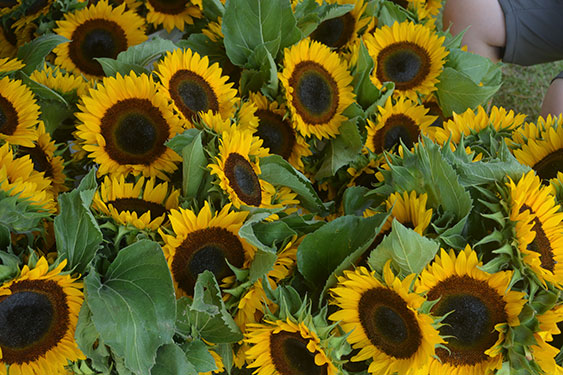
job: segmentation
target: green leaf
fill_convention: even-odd
[[[154,241],[142,240],[120,250],[115,259],[109,266],[104,276],[92,270],[85,279],[85,288],[88,296],[87,303],[92,312],[92,319],[103,340],[118,355],[124,358],[125,367],[138,374],[147,374],[156,361],[157,351],[161,345],[171,343],[174,332],[176,310],[174,289],[169,269],[160,246]]]
[[[356,124],[356,120],[350,119],[342,123],[339,128],[340,134],[330,141],[327,150],[324,161],[315,175],[315,179],[319,179],[334,176],[339,169],[349,163],[356,158],[362,147],[362,140],[358,128]]]
[[[355,251],[359,249],[364,250],[371,244],[377,233],[381,218],[377,217],[366,218],[348,215],[339,217],[332,221],[305,237],[301,244],[299,245],[297,255],[297,265],[300,272],[311,285],[320,286],[325,285],[327,279],[345,259]]]
[[[207,172],[206,169],[208,162],[203,147],[201,137],[201,131],[195,137],[191,143],[184,147],[182,151],[183,161],[183,187],[184,197],[189,200],[196,197],[203,179]]]
[[[18,196],[11,196],[1,189],[0,194],[0,224],[12,232],[20,233],[35,230],[40,230],[40,221],[51,216],[51,213],[43,210],[39,210],[36,206],[30,205],[28,200],[19,199]]]
[[[327,211],[322,201],[318,196],[310,181],[302,173],[298,171],[290,164],[279,155],[271,155],[260,160],[261,178],[275,185],[288,187],[294,192],[298,194],[298,198],[302,206],[312,212],[323,213]]]
[[[168,51],[172,51],[178,48],[171,40],[163,39],[159,37],[153,37],[153,39],[148,40],[140,44],[130,47],[125,51],[119,53],[116,59],[106,58],[94,58],[101,64],[105,74],[109,76],[113,76],[117,73],[124,75],[128,74],[132,70],[139,74],[145,73],[150,75],[147,66],[155,61]]]
[[[199,373],[194,366],[188,359],[183,350],[175,343],[170,343],[162,346],[158,349],[155,366],[151,368],[150,375],[175,375],[179,374],[186,375],[196,375]]]
[[[242,340],[243,336],[231,315],[226,309],[222,297],[221,291],[213,274],[209,271],[205,271],[199,274],[198,279],[194,288],[194,297],[190,309],[190,316],[189,318],[194,330],[204,339],[209,342],[216,343],[233,343]]]
[[[224,43],[227,55],[233,64],[252,69],[259,69],[259,66],[247,66],[248,59],[257,47],[263,45],[272,56],[277,56],[279,49],[297,42],[302,35],[296,25],[296,21],[290,6],[289,0],[271,0],[267,1],[257,0],[239,0],[237,1],[229,1],[226,6],[222,26],[222,31],[225,36]]]
[[[207,19],[215,21],[220,17],[224,16],[225,9],[223,3],[219,0],[203,0],[202,2],[204,15]]]
[[[25,85],[29,87],[36,96],[41,101],[58,103],[63,108],[67,111],[69,111],[70,106],[69,104],[62,95],[48,87],[31,79],[25,72],[21,70],[16,73],[16,77],[21,80]],[[44,107],[42,106],[42,112]]]
[[[363,41],[361,41],[356,65],[353,72],[353,80],[352,85],[355,89],[356,97],[356,101],[361,105],[364,110],[371,106],[381,95],[380,91],[373,83],[370,78],[371,73],[374,67],[374,63]]]
[[[487,58],[473,53],[464,51],[460,49],[450,49],[445,67],[450,67],[460,72],[465,74],[472,79],[472,81],[478,84],[484,81],[485,77],[490,74],[491,69],[500,70],[500,67]]]
[[[364,211],[372,205],[376,199],[365,196],[370,189],[362,186],[353,186],[348,188],[344,191],[343,198],[343,207],[345,215],[350,215],[363,216]]]
[[[74,336],[80,349],[90,360],[94,369],[107,373],[111,371],[110,358],[110,352],[105,345],[92,320],[92,314],[87,303],[83,303],[79,313],[78,320]]]
[[[433,259],[439,248],[439,243],[424,237],[413,230],[404,226],[398,220],[393,220],[391,232],[385,237],[375,250],[371,252],[368,262],[371,268],[381,273],[386,262],[391,259],[394,266],[400,270],[400,276],[404,277],[412,273],[420,273],[428,263]]]
[[[217,368],[215,361],[208,349],[208,347],[203,341],[199,340],[196,340],[189,342],[184,346],[184,350],[190,363],[194,366],[198,374],[199,373],[208,372],[216,370]]]
[[[383,1],[378,18],[378,27],[383,27],[384,25],[391,26],[396,22],[400,23],[408,20],[406,12],[403,8],[391,1]]]
[[[26,74],[30,75],[33,71],[42,66],[45,58],[55,47],[62,43],[69,42],[68,38],[55,34],[49,34],[40,36],[25,44],[18,49],[17,56],[26,66],[21,70]]]
[[[171,139],[166,142],[165,141],[165,145],[170,148],[178,154],[181,155],[183,154],[183,149],[191,144],[194,140],[200,133],[201,131],[197,129],[193,128],[185,131],[175,136]]]
[[[485,86],[480,86],[476,83],[466,74],[458,71],[450,67],[445,67],[439,77],[439,81],[436,85],[437,89],[436,94],[440,106],[445,116],[451,116],[453,112],[458,113],[462,113],[468,108],[475,108],[486,103],[499,89],[501,85]]]
[[[216,62],[220,63],[229,59],[225,56],[225,51],[222,42],[214,42],[205,35],[200,33],[198,34],[191,34],[187,39],[183,39],[177,42],[176,45],[181,48],[186,49],[190,49],[194,52],[196,52],[201,56],[207,56],[211,62]]]
[[[54,220],[54,229],[57,248],[60,255],[68,260],[67,269],[80,273],[84,273],[87,267],[93,259],[103,240],[103,235],[94,216],[90,210],[90,206],[95,192],[95,189],[76,189],[66,193],[60,194],[58,198],[60,212]]]

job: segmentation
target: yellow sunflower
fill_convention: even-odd
[[[1,139],[11,144],[29,147],[33,147],[38,137],[37,128],[39,121],[40,109],[31,90],[19,80],[11,80],[7,75],[0,80],[0,139]]]
[[[430,223],[432,216],[433,209],[427,209],[427,201],[428,195],[425,193],[418,196],[414,190],[409,193],[405,191],[402,194],[397,192],[390,195],[385,202],[387,210],[392,210],[389,218],[382,228],[382,231],[391,228],[391,223],[393,219],[395,219],[405,226],[410,228],[419,234],[422,235]]]
[[[227,84],[228,76],[222,75],[222,71],[217,62],[211,65],[207,56],[202,57],[197,53],[190,50],[182,50],[178,49],[172,52],[168,52],[164,59],[155,66],[155,70],[168,96],[171,97],[175,108],[183,118],[191,123],[199,112],[206,112],[210,110],[214,113],[220,113],[224,119],[230,118],[234,113],[235,108],[233,104],[237,91],[232,88],[232,83]]]
[[[74,336],[79,311],[83,302],[82,283],[67,274],[61,274],[66,263],[66,259],[51,272],[46,259],[41,257],[33,269],[24,266],[19,277],[3,284],[0,288],[0,375],[7,375],[6,365],[10,375],[61,374],[68,362],[86,358],[78,348]]]
[[[392,27],[384,26],[373,33],[365,36],[365,43],[374,62],[374,68],[371,78],[373,83],[379,88],[383,87],[384,82],[395,82],[395,96],[405,96],[416,102],[418,95],[426,96],[436,90],[436,85],[448,52],[443,45],[444,37],[440,37],[430,29],[422,25],[408,21],[400,23],[396,22]]]
[[[1,58],[0,61],[0,72],[8,72],[15,71],[21,69],[26,65],[21,61],[19,59],[6,57],[7,58]]]
[[[158,89],[152,78],[144,74],[139,76],[132,72],[127,76],[106,77],[95,89],[90,90],[89,95],[82,98],[82,103],[78,105],[79,111],[75,114],[81,124],[77,126],[76,136],[82,143],[82,147],[95,162],[99,164],[98,176],[108,174],[115,175],[127,174],[153,176],[168,180],[166,173],[172,173],[177,169],[177,165],[182,159],[177,153],[165,145],[166,141],[182,131],[179,119],[168,109],[168,100]]]
[[[563,282],[563,212],[559,212],[560,207],[556,202],[549,186],[543,186],[540,179],[532,170],[523,176],[516,185],[509,177],[508,186],[510,190],[510,220],[515,223],[515,230],[520,252],[524,255],[523,260],[536,274],[545,285],[546,280],[560,287]]]
[[[93,208],[111,217],[118,223],[122,225],[130,224],[139,229],[147,229],[155,231],[162,226],[167,217],[169,210],[178,208],[180,191],[177,189],[171,188],[167,182],[156,184],[156,180],[153,178],[146,180],[141,176],[136,183],[131,183],[125,182],[125,177],[122,175],[118,177],[110,178],[106,176],[99,189],[94,196],[93,204]]]
[[[267,321],[263,324],[249,324],[245,337],[245,342],[251,346],[246,352],[247,359],[251,362],[247,367],[256,368],[254,375],[281,375],[314,374],[336,375],[338,371],[326,351],[322,346],[318,335],[303,322],[296,323],[287,318],[287,320]]]
[[[561,350],[547,343],[554,340],[553,336],[562,333],[557,325],[563,321],[563,305],[558,305],[537,317],[539,324],[539,331],[534,333],[536,344],[530,346],[531,351],[536,362],[546,374],[560,374],[563,369],[557,365],[555,358]]]
[[[330,291],[334,299],[332,303],[337,305],[339,310],[330,315],[329,320],[338,321],[344,332],[348,334],[347,339],[354,349],[360,350],[351,360],[357,362],[372,359],[368,370],[371,374],[388,375],[396,373],[410,375],[427,373],[428,364],[435,351],[435,346],[444,342],[433,325],[433,320],[430,316],[418,312],[425,298],[409,291],[416,274],[411,274],[402,281],[391,272],[389,260],[384,267],[384,283],[379,282],[375,275],[364,267],[359,267],[353,271],[344,271],[344,276],[338,277],[338,285]]]
[[[422,134],[426,134],[429,127],[436,119],[436,117],[427,115],[428,109],[405,98],[400,97],[394,105],[392,98],[388,99],[384,107],[379,106],[379,113],[375,123],[368,119],[367,135],[365,147],[372,152],[381,153],[384,151],[389,151],[395,147],[399,146],[402,141],[409,150],[416,143]]]
[[[553,116],[549,114],[545,118],[540,115],[535,123],[530,123],[526,122],[525,124],[514,131],[511,139],[506,142],[514,149],[520,148],[530,140],[541,140],[548,128],[554,128],[556,129],[563,126],[563,114],[559,114],[558,116]]]
[[[285,89],[285,96],[294,121],[299,132],[305,136],[313,135],[319,139],[335,137],[339,133],[339,127],[346,117],[342,115],[343,111],[354,102],[354,93],[351,85],[352,77],[346,68],[346,64],[333,52],[326,46],[318,42],[305,39],[290,48],[285,48],[283,61],[284,69],[278,76]]]
[[[30,75],[31,79],[45,86],[62,94],[66,94],[74,92],[79,96],[86,95],[89,89],[92,85],[81,76],[77,76],[71,73],[64,73],[57,67],[52,67],[45,64],[41,70],[35,70]]]
[[[0,24],[0,56],[5,57],[15,57],[19,48],[24,44],[35,38],[35,33],[38,26],[34,23],[29,23],[17,30],[13,25],[14,20],[10,19],[4,24]]]
[[[539,176],[546,182],[555,178],[559,172],[563,172],[563,126],[554,121],[545,124],[546,128],[544,131],[540,131],[536,138],[530,137],[524,145],[519,149],[513,151],[514,155],[519,162],[534,169]]]
[[[261,207],[270,207],[272,202],[272,195],[275,191],[275,188],[267,182],[259,178],[261,171],[259,165],[259,158],[267,155],[267,151],[261,147],[263,143],[258,138],[253,136],[250,131],[240,131],[235,128],[233,130],[224,132],[222,135],[219,147],[219,154],[216,158],[216,163],[209,164],[208,167],[214,175],[218,176],[220,188],[228,194],[229,198],[235,207],[238,208],[242,205]]]
[[[289,119],[286,106],[275,101],[270,101],[263,95],[259,93],[250,93],[250,100],[256,107],[255,115],[258,117],[258,125],[255,130],[254,134],[264,141],[263,146],[269,149],[270,153],[280,155],[297,169],[303,172],[304,168],[302,158],[312,155],[309,145],[303,137],[295,129]]]
[[[50,134],[46,132],[43,122],[41,121],[38,126],[38,139],[33,148],[23,147],[18,148],[18,155],[29,155],[33,164],[34,169],[39,172],[44,172],[44,178],[50,181],[51,185],[50,189],[55,196],[60,192],[69,190],[65,185],[66,179],[64,172],[64,160],[61,156],[55,155],[57,149],[55,143]]]
[[[176,28],[183,32],[186,24],[194,24],[194,18],[202,18],[202,11],[196,6],[192,5],[189,0],[175,0],[171,1],[159,0],[147,0],[145,4],[148,10],[146,17],[147,21],[156,26],[162,25],[169,33],[175,28]]]
[[[320,23],[314,31],[310,35],[311,39],[322,43],[331,48],[341,51],[349,47],[358,41],[358,32],[370,22],[370,17],[362,17],[367,7],[365,0],[328,0],[327,3],[332,4],[355,4],[354,8],[350,11],[341,16],[329,19]]]
[[[56,54],[55,64],[67,71],[71,71],[78,74],[82,74],[89,79],[97,79],[105,76],[102,67],[95,59],[104,57],[115,59],[119,53],[146,40],[144,20],[133,11],[125,11],[126,3],[114,8],[105,0],[71,13],[65,14],[63,20],[57,21],[57,28],[53,31],[71,41],[60,44],[52,50]]]
[[[23,12],[14,23],[14,27],[17,29],[21,29],[27,25],[32,23],[40,17],[48,14],[55,0],[34,0],[30,2],[21,2],[20,10],[23,9]]]
[[[462,114],[453,113],[453,119],[443,123],[443,127],[432,127],[433,134],[432,138],[438,143],[443,145],[451,136],[451,143],[458,144],[463,136],[468,136],[473,133],[477,133],[491,126],[497,132],[505,131],[511,133],[522,125],[525,119],[526,115],[522,114],[515,114],[513,110],[508,111],[502,107],[492,106],[489,115],[481,105],[476,110],[468,109]]]
[[[227,204],[218,212],[212,213],[208,201],[198,213],[188,209],[172,209],[169,216],[174,235],[167,235],[160,231],[165,243],[163,250],[173,277],[177,297],[193,295],[193,291],[198,275],[207,270],[211,271],[219,282],[232,276],[232,271],[226,261],[238,268],[245,268],[249,266],[254,256],[256,249],[239,236],[238,233],[248,215],[248,212],[231,212],[232,204]]]
[[[29,155],[25,155],[19,158],[15,158],[9,144],[5,143],[0,149],[0,189],[11,196],[18,196],[19,199],[27,201],[32,206],[48,211],[55,211],[56,207],[51,190],[51,181],[44,177],[44,173],[36,171]]]
[[[422,271],[416,286],[416,293],[426,293],[428,301],[437,301],[431,311],[434,316],[442,316],[449,314],[443,319],[440,334],[448,337],[444,348],[436,349],[437,358],[432,358],[428,375],[448,374],[453,375],[483,375],[501,367],[503,359],[501,353],[504,338],[503,327],[507,324],[511,326],[519,325],[518,316],[525,302],[523,293],[514,291],[508,289],[512,276],[512,271],[504,271],[493,274],[486,273],[479,268],[482,264],[478,259],[476,253],[468,246],[456,256],[453,250],[448,253],[443,249],[433,262]]]

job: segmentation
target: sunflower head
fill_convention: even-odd
[[[83,301],[82,283],[62,273],[66,260],[50,271],[47,261],[43,256],[32,270],[25,265],[18,277],[0,286],[0,365],[9,367],[9,373],[26,375],[37,374],[51,374],[63,372],[69,360],[86,359],[75,343],[74,335],[79,311]],[[3,368],[0,373],[7,373]]]
[[[395,82],[395,95],[404,96],[416,101],[419,95],[425,96],[436,90],[436,85],[448,52],[443,45],[445,37],[440,37],[431,29],[419,24],[415,24],[409,21],[400,23],[396,22],[391,27],[385,26],[366,36],[365,41],[369,52],[374,62],[374,68],[371,78],[373,83],[379,88],[383,87],[383,82]]]
[[[193,5],[191,1],[187,0],[147,0],[145,4],[148,10],[146,17],[147,21],[156,26],[163,26],[170,33],[175,27],[181,31],[184,30],[186,24],[194,24],[194,18],[201,18],[202,12],[199,7]]]
[[[504,340],[502,326],[506,325],[515,326],[519,325],[518,316],[525,302],[523,293],[509,290],[512,272],[506,271],[490,274],[478,269],[482,264],[478,259],[476,253],[468,246],[457,255],[451,250],[448,254],[444,249],[421,274],[416,287],[417,293],[425,293],[429,301],[437,301],[433,306],[431,311],[433,315],[444,316],[440,330],[441,336],[448,336],[446,348],[439,348],[435,351],[439,359],[432,359],[429,371],[430,375],[447,373],[456,374],[482,375],[500,367],[502,363],[501,346]]]
[[[305,136],[313,135],[320,139],[333,137],[338,134],[340,125],[347,118],[341,114],[354,100],[353,89],[351,85],[352,78],[345,65],[340,59],[337,54],[321,43],[305,39],[290,48],[286,48],[284,52],[284,68],[279,77],[285,89],[285,96],[294,121],[299,132]]]
[[[28,147],[33,147],[38,137],[37,128],[39,121],[40,109],[31,90],[19,80],[13,80],[6,76],[0,80],[0,139],[15,145],[20,145]]]
[[[139,76],[132,72],[127,76],[106,77],[95,89],[90,90],[89,96],[83,97],[76,117],[82,123],[77,126],[76,136],[89,157],[99,164],[98,175],[112,174],[117,175],[131,174],[152,177],[157,176],[165,180],[169,179],[166,173],[173,173],[177,168],[177,163],[183,160],[177,153],[165,145],[166,141],[183,130],[179,121],[169,108],[167,98],[159,92],[152,78],[144,74]]]
[[[384,283],[380,282],[375,276],[374,272],[370,272],[364,267],[360,267],[353,271],[344,271],[344,275],[338,278],[338,285],[331,290],[333,302],[340,309],[330,316],[331,320],[337,321],[347,335],[347,339],[358,352],[351,360],[358,361],[371,360],[368,371],[372,374],[418,374],[427,372],[429,361],[435,352],[434,346],[443,342],[433,325],[432,317],[418,312],[425,300],[417,294],[410,292],[410,286],[416,276],[412,274],[402,280],[394,276],[390,268],[390,261],[384,266]]]
[[[54,32],[70,40],[55,47],[53,51],[56,56],[55,63],[67,71],[71,71],[94,80],[105,76],[102,67],[96,58],[110,58],[115,59],[119,53],[126,50],[131,46],[141,43],[147,39],[144,30],[144,20],[133,11],[125,10],[126,4],[124,3],[114,8],[106,0],[102,0],[95,4],[71,13],[65,14],[63,20],[57,22],[57,27]]]

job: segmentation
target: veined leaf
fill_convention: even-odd
[[[361,137],[355,119],[351,119],[343,122],[339,128],[340,134],[330,141],[325,158],[325,162],[321,166],[314,178],[320,179],[336,175],[336,171],[356,158],[362,146]]]
[[[201,183],[204,178],[206,172],[207,160],[203,147],[201,137],[201,131],[195,137],[188,145],[184,147],[182,151],[183,163],[183,187],[184,197],[187,199],[195,198],[199,190]]]
[[[194,366],[188,359],[183,350],[176,343],[170,343],[162,346],[158,349],[156,362],[150,373],[152,375],[175,375],[179,374],[186,375],[196,375],[199,373]]]
[[[21,60],[26,66],[21,70],[26,74],[30,74],[43,64],[45,57],[58,45],[65,42],[69,42],[68,38],[55,34],[49,34],[40,36],[20,47],[17,53],[17,58]]]

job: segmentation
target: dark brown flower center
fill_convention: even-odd
[[[355,17],[349,12],[341,16],[324,21],[323,21],[310,36],[312,40],[318,41],[330,47],[338,49],[342,48],[347,43],[352,39],[355,28]]]
[[[540,220],[536,217],[534,217],[533,222],[533,226],[532,230],[537,234],[534,239],[529,245],[528,243],[527,250],[534,251],[540,254],[541,267],[552,272],[553,272],[556,263],[554,258],[554,254],[551,242],[543,229],[543,226]],[[522,212],[526,210],[530,210],[530,212],[534,213],[532,209],[527,204],[523,204],[519,211]]]
[[[410,42],[396,42],[386,47],[380,51],[377,57],[376,77],[382,82],[394,81],[396,89],[403,90],[413,89],[422,83],[430,72],[430,57],[424,48]]]
[[[66,300],[66,295],[60,286],[52,280],[23,280],[10,285],[12,295],[0,296],[0,346],[3,356],[2,361],[7,364],[18,364],[35,361],[59,343],[65,335],[69,325],[69,310]]]
[[[19,117],[13,105],[10,101],[0,94],[0,133],[7,135],[12,135],[16,131],[19,121]]]
[[[172,273],[179,287],[189,295],[193,295],[193,290],[198,275],[207,270],[213,273],[218,281],[232,274],[232,271],[227,264],[226,260],[232,265],[238,268],[242,267],[244,263],[244,250],[241,242],[238,237],[226,229],[219,227],[211,227],[191,232],[176,250],[172,264]]]
[[[270,351],[276,372],[282,375],[327,375],[327,365],[317,366],[314,359],[316,353],[310,352],[307,348],[308,340],[304,339],[300,334],[291,332],[282,331],[278,333],[273,333],[270,337]]]
[[[218,99],[210,84],[201,76],[189,70],[179,70],[170,78],[170,94],[175,103],[187,119],[192,120],[195,118],[198,112],[206,112],[211,109],[216,114],[219,110],[219,106]]]
[[[380,153],[384,151],[388,151],[402,142],[410,149],[418,139],[420,133],[420,129],[413,119],[403,114],[392,114],[385,122],[383,128],[379,129],[373,138],[375,152]]]
[[[398,293],[390,289],[381,287],[368,290],[362,294],[358,306],[359,318],[364,332],[372,344],[388,355],[396,358],[403,359],[412,357],[418,350],[422,342],[422,334],[415,315]]]
[[[35,146],[34,148],[22,147],[20,149],[21,153],[25,155],[25,154],[29,155],[33,163],[34,170],[38,172],[44,172],[44,176],[49,178],[53,178],[54,174],[53,173],[53,167],[49,160],[48,156],[41,147]]]
[[[157,12],[173,15],[179,14],[183,12],[187,8],[188,4],[188,0],[147,0]]]
[[[125,51],[128,47],[127,38],[125,32],[120,25],[115,22],[104,19],[92,19],[86,21],[78,26],[72,34],[71,41],[69,47],[69,57],[78,68],[83,72],[96,76],[104,76],[102,66],[94,59],[103,57],[115,59],[120,52]]]
[[[161,204],[156,203],[137,198],[117,198],[117,199],[108,201],[107,204],[110,205],[110,204],[114,206],[118,212],[122,212],[127,211],[136,213],[138,218],[147,212],[151,212],[150,213],[151,220],[162,216],[166,214],[167,212],[166,208]]]
[[[405,9],[408,9],[409,2],[406,0],[392,0],[392,2],[398,5],[399,5]]]
[[[307,124],[323,124],[328,122],[335,116],[339,103],[339,95],[337,83],[329,72],[321,64],[311,61],[304,61],[297,64],[292,75],[289,80],[289,85],[294,88],[292,102],[297,112]]]
[[[44,9],[47,11],[45,8],[50,7],[50,1],[48,0],[35,0],[25,11],[25,16],[29,16],[40,12]]]
[[[259,125],[256,134],[258,137],[264,141],[263,146],[269,148],[270,152],[281,156],[287,160],[291,155],[296,142],[295,132],[288,120],[284,120],[280,115],[268,110],[258,110],[256,113],[259,119]]]
[[[428,292],[428,300],[440,299],[432,309],[432,313],[437,316],[449,315],[445,318],[439,331],[441,336],[451,336],[446,346],[449,350],[439,348],[435,351],[441,361],[455,366],[472,365],[485,361],[491,358],[484,352],[493,346],[498,338],[498,332],[494,330],[495,325],[507,321],[507,315],[505,311],[506,303],[498,293],[488,285],[486,281],[475,279],[466,275],[461,276],[451,276],[441,281]]]
[[[557,177],[557,172],[563,172],[563,149],[559,149],[552,152],[543,158],[534,165],[533,168],[544,182]]]
[[[0,9],[6,8],[10,8],[18,4],[18,1],[16,0],[4,0],[0,1]]]
[[[229,182],[230,187],[234,190],[240,200],[250,206],[260,206],[262,199],[262,193],[259,180],[250,162],[241,155],[236,153],[229,154],[225,163],[225,174]]]
[[[165,142],[169,137],[169,127],[160,110],[147,99],[130,98],[121,100],[108,109],[101,120],[101,133],[106,141],[105,149],[111,159],[121,164],[140,164],[149,165],[164,153],[166,149]]]

